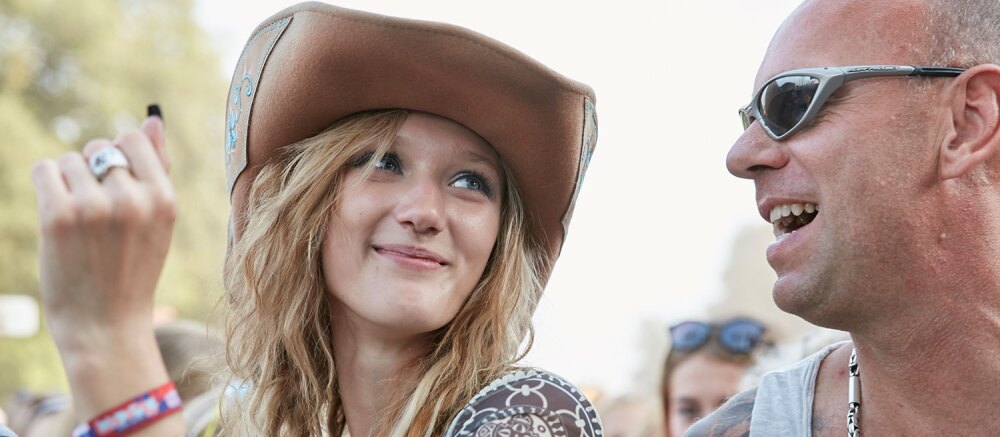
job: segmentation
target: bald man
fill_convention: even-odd
[[[853,341],[829,347],[802,362],[765,376],[758,388],[739,395],[689,430],[688,435],[814,436],[875,435],[1000,435],[1000,298],[1000,66],[1000,3],[996,0],[813,0],[804,2],[776,32],[758,73],[753,100],[741,111],[746,129],[726,158],[730,173],[755,182],[758,212],[774,226],[776,241],[767,248],[767,259],[778,275],[773,292],[778,307],[818,325],[849,331]]]

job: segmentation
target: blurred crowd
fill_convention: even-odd
[[[161,319],[155,330],[156,340],[168,372],[185,404],[184,416],[188,423],[204,425],[217,403],[220,393],[212,388],[218,386],[216,377],[223,368],[224,340],[218,333],[202,323],[188,320],[166,320]],[[0,424],[5,424],[21,437],[46,437],[70,435],[77,424],[73,414],[71,398],[68,393],[53,391],[34,391],[22,389],[0,402]],[[171,310],[161,308],[159,317],[170,317]]]
[[[680,437],[691,424],[715,410],[730,397],[755,385],[762,374],[794,362],[830,344],[848,339],[845,333],[812,327],[791,334],[770,328],[766,321],[743,316],[716,320],[684,320],[662,328],[663,339],[661,350],[647,355],[657,362],[647,364],[658,369],[649,377],[636,380],[632,388],[624,393],[611,393],[598,386],[583,387],[589,398],[594,399],[604,424],[606,437]],[[221,336],[203,323],[187,320],[175,320],[175,313],[168,306],[157,309],[156,338],[169,373],[185,403],[185,419],[196,430],[205,426],[218,401],[217,378],[224,365],[224,342]],[[34,391],[22,389],[0,402],[0,424],[5,424],[22,437],[69,435],[74,425],[71,400],[67,393],[55,391]]]
[[[847,333],[812,327],[793,333],[772,330],[762,321],[747,317],[736,317],[728,319],[706,321],[700,320],[683,321],[663,328],[669,338],[658,355],[657,370],[651,380],[637,380],[632,389],[623,394],[610,395],[593,388],[605,429],[605,437],[679,437],[695,422],[713,412],[733,395],[756,386],[762,374],[791,364],[831,344],[847,340]]]

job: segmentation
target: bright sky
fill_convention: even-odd
[[[590,85],[596,92],[600,131],[599,140],[563,251],[536,315],[537,340],[526,362],[546,368],[579,384],[596,384],[615,394],[628,390],[642,358],[641,322],[663,324],[702,316],[705,306],[720,296],[721,278],[734,236],[744,224],[764,223],[756,213],[752,183],[729,176],[723,163],[728,148],[742,131],[736,110],[750,99],[755,74],[773,32],[800,0],[722,0],[701,2],[626,0],[599,2],[521,0],[492,1],[422,0],[339,0],[337,5],[390,15],[452,23],[475,30],[509,44],[567,76]],[[294,2],[286,0],[198,0],[198,16],[224,55],[223,66],[228,79],[250,32],[264,19]]]

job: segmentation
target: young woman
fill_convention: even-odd
[[[765,332],[765,327],[754,319],[738,318],[719,324],[688,320],[670,327],[671,347],[665,362],[661,387],[661,392],[668,437],[681,437],[690,426],[719,407],[730,397],[740,392],[740,384],[747,370],[753,363],[753,353]]]
[[[228,103],[225,153],[233,208],[225,272],[229,381],[217,430],[227,435],[342,435],[364,436],[491,435],[600,435],[600,423],[591,405],[571,384],[549,373],[516,365],[531,342],[531,317],[561,245],[596,137],[593,92],[492,39],[452,26],[380,16],[309,2],[289,8],[261,24],[249,40],[235,72]],[[154,344],[149,313],[154,286],[169,243],[175,208],[168,179],[161,118],[153,116],[139,130],[87,144],[82,154],[39,163],[33,171],[41,208],[43,300],[69,376],[84,434],[113,426],[144,435],[175,435],[185,431]],[[136,396],[151,409],[134,420],[115,420],[131,410],[127,399]]]

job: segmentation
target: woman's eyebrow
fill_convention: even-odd
[[[463,157],[475,163],[480,163],[485,164],[489,166],[495,170],[499,171],[499,156],[488,157],[485,155],[475,151],[467,151],[463,153]]]

